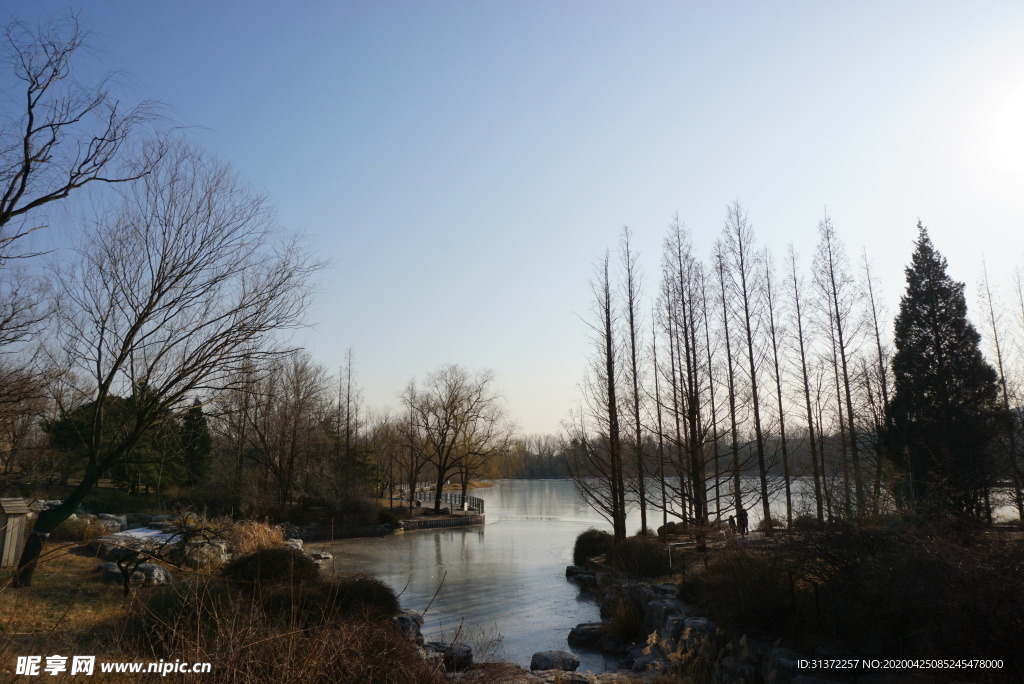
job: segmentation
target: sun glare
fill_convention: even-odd
[[[1008,92],[994,109],[991,120],[991,149],[1002,170],[1009,172],[1017,172],[1024,171],[1024,85]]]

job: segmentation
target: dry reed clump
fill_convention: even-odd
[[[237,556],[245,555],[263,549],[283,545],[284,536],[281,526],[271,524],[267,521],[243,520],[231,523],[226,529],[226,535],[232,546],[233,553]]]

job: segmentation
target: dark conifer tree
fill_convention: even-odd
[[[949,278],[946,259],[936,251],[923,224],[918,223],[919,234],[910,266],[906,267],[907,287],[895,321],[894,392],[890,405],[889,437],[894,461],[906,479],[901,490],[905,504],[983,519],[989,516],[986,493],[993,482],[993,450],[1000,414],[996,371],[981,357],[980,336],[968,319],[963,284]]]
[[[186,468],[186,480],[189,485],[193,485],[202,480],[208,472],[211,460],[211,438],[206,417],[203,412],[201,403],[196,399],[183,417],[180,431],[183,455]]]

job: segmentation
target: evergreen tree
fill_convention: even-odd
[[[211,461],[211,438],[206,418],[200,401],[196,398],[182,419],[181,430],[181,443],[186,471],[186,484],[194,485],[205,477],[209,469]]]
[[[905,478],[898,492],[906,504],[980,518],[989,517],[988,490],[993,482],[993,442],[1000,418],[996,372],[983,358],[979,346],[980,336],[968,320],[963,284],[949,278],[946,259],[936,251],[923,224],[918,223],[919,234],[910,266],[905,269],[908,284],[895,321],[894,395],[889,407],[891,455]]]

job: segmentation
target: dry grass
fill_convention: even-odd
[[[95,577],[95,569],[102,561],[93,556],[77,553],[83,547],[75,544],[50,544],[45,547],[35,575],[33,588],[15,589],[9,586],[14,569],[0,570],[0,625],[4,634],[21,636],[26,641],[47,636],[55,630],[60,631],[65,623],[75,625],[77,629],[91,629],[125,615],[125,604],[120,586],[88,580]]]
[[[48,544],[31,588],[14,589],[9,586],[10,570],[0,573],[0,680],[12,675],[17,655],[86,654],[97,656],[97,663],[116,661],[149,662],[162,659],[212,663],[213,673],[201,676],[204,682],[253,682],[258,681],[390,684],[442,684],[444,675],[418,655],[413,644],[380,614],[390,614],[396,603],[379,612],[378,616],[351,603],[356,593],[369,596],[377,587],[367,587],[368,580],[362,576],[324,583],[326,594],[312,590],[310,610],[273,612],[266,609],[260,592],[242,591],[234,584],[212,576],[178,571],[174,586],[138,589],[126,599],[117,585],[91,581],[98,559],[69,552],[71,546]],[[141,681],[138,675],[104,675],[96,672],[95,681]],[[326,597],[333,597],[340,608],[318,612],[313,609]],[[196,681],[185,676],[170,674],[169,681]],[[70,681],[66,674],[46,680]],[[368,598],[379,603],[379,595]]]
[[[51,535],[51,539],[55,541],[75,542],[80,541],[89,541],[110,533],[110,529],[98,519],[78,518],[71,520],[67,520],[56,527]]]
[[[263,549],[281,545],[285,539],[281,526],[269,524],[269,521],[243,520],[232,523],[226,527],[226,535],[232,546],[233,553],[237,556],[244,555]]]

